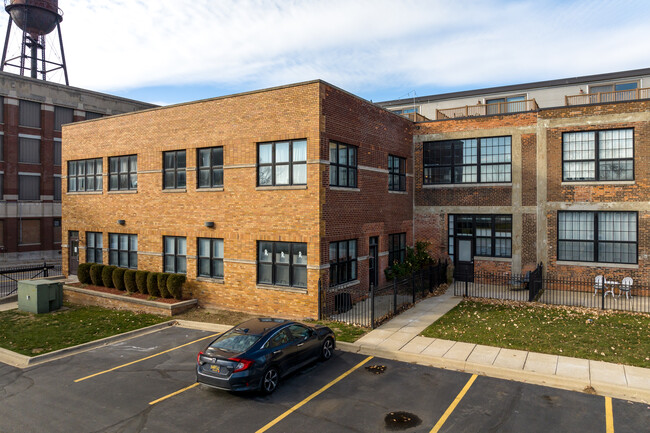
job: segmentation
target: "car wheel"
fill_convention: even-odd
[[[334,344],[332,338],[327,337],[324,342],[321,349],[321,355],[320,353],[321,360],[325,361],[330,359],[332,357],[334,348]]]
[[[279,383],[280,378],[278,370],[274,367],[270,367],[272,368],[267,369],[264,374],[262,379],[261,390],[264,394],[270,394],[275,391]]]

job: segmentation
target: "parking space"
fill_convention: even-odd
[[[605,397],[566,391],[421,366],[337,351],[331,361],[315,364],[286,379],[275,393],[269,396],[250,394],[239,395],[195,385],[195,356],[215,334],[172,326],[158,332],[23,370],[0,364],[0,431],[121,431],[203,431],[284,432],[303,431],[336,432],[420,431],[425,432],[483,431],[520,432],[554,431],[631,432],[645,431],[650,411],[647,405],[613,400],[608,418]]]

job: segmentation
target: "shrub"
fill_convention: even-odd
[[[160,296],[160,294],[157,283],[157,274],[159,273],[151,272],[147,275],[146,283],[147,281],[147,290],[150,296]]]
[[[421,269],[432,263],[433,261],[428,252],[429,242],[417,241],[414,248],[407,247],[405,262],[401,263],[397,262],[393,263],[384,271],[387,280],[391,280],[394,278],[400,279],[410,276],[412,273]]]
[[[165,298],[169,298],[171,297],[170,293],[167,288],[167,281],[170,274],[166,273],[158,273],[157,276],[157,282],[159,290],[161,297]]]
[[[112,281],[113,283],[115,288],[122,291],[125,290],[125,273],[127,269],[118,267],[113,271],[112,276]]]
[[[131,269],[126,269],[124,275],[124,279],[125,289],[130,293],[132,293],[137,291],[136,279],[136,271]]]
[[[92,267],[93,263],[81,263],[78,267],[77,275],[80,282],[84,284],[91,284],[92,282],[91,278],[90,277],[90,268]]]
[[[136,270],[135,280],[137,289],[139,293],[143,294],[147,293],[147,280],[149,272],[148,271],[144,271],[138,270],[137,272]]]
[[[182,287],[186,280],[186,276],[183,274],[171,274],[167,280],[167,288],[169,292],[175,299],[180,300],[182,299]]]
[[[90,269],[90,276],[92,284],[98,286],[103,286],[102,276],[102,272],[105,265],[99,264],[93,264]]]
[[[118,268],[115,266],[104,266],[103,270],[102,268],[101,278],[104,286],[108,288],[112,288],[114,287],[112,275],[113,275],[113,271]]]

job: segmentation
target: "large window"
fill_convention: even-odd
[[[400,263],[404,263],[406,256],[406,233],[401,233],[397,234],[393,234],[389,235],[388,241],[389,255],[389,266],[392,266],[395,262]]]
[[[19,173],[19,200],[26,200],[33,201],[40,200],[40,180],[41,182],[40,174],[24,173]]]
[[[347,241],[330,242],[329,247],[330,273],[330,287],[347,282],[357,280],[357,240],[345,240]]]
[[[40,137],[19,136],[19,161],[17,162],[24,163],[39,164],[41,161],[41,142]]]
[[[512,215],[449,215],[449,223],[448,227],[449,235],[448,243],[449,247],[448,254],[453,257],[455,252],[454,247],[458,239],[468,239],[473,241],[474,247],[474,255],[486,257],[505,257],[507,258],[512,256]]]
[[[258,283],[271,285],[299,287],[307,288],[307,243],[301,243],[276,242],[264,241],[258,241]]]
[[[223,187],[223,147],[214,147],[208,148],[198,149],[197,155],[198,159],[197,165],[198,169],[198,188],[216,188]]]
[[[73,122],[73,109],[64,107],[54,106],[54,131],[62,131],[62,124],[68,124]]]
[[[68,192],[98,191],[102,191],[103,186],[102,175],[102,158],[95,158],[97,159],[92,159],[73,161],[68,161],[68,173],[67,178],[68,188]]]
[[[20,221],[21,230],[20,234],[19,245],[35,245],[41,243],[41,220],[37,219],[24,219]]]
[[[563,133],[563,181],[601,181],[634,180],[634,129],[627,129]]]
[[[54,175],[53,180],[53,200],[56,201],[61,201],[61,179],[60,175]]]
[[[163,153],[164,167],[164,172],[163,189],[185,189],[186,185],[186,150],[180,150],[178,151],[169,151]]]
[[[637,240],[637,212],[581,212],[559,211],[558,216],[558,260],[589,262],[636,264],[638,247]]]
[[[61,139],[55,138],[53,142],[54,158],[54,165],[59,166],[61,166],[62,162],[62,144]]]
[[[41,105],[40,103],[23,100],[19,100],[19,125],[28,127],[39,128],[41,127]]]
[[[137,256],[138,246],[137,235],[133,234],[119,234],[109,233],[109,265],[113,265],[125,268],[137,269]]]
[[[394,191],[406,191],[406,159],[400,157],[389,155],[388,158],[389,182],[389,190]]]
[[[164,272],[175,273],[186,273],[186,237],[165,236],[163,237],[164,249]]]
[[[330,185],[333,186],[357,188],[357,147],[341,143],[330,141]]]
[[[498,183],[511,182],[511,136],[473,139],[450,140],[435,142],[424,142],[423,156],[424,174],[424,184],[484,183]]]
[[[198,275],[202,277],[217,278],[224,278],[224,273],[223,259],[224,257],[224,243],[223,239],[202,238],[198,238]]]
[[[109,190],[113,191],[120,190],[137,190],[137,155],[128,155],[130,156],[109,157]]]
[[[294,140],[292,141],[287,141],[258,144],[258,186],[265,186],[288,185],[305,185],[307,182],[307,170],[306,166],[307,156],[307,144],[306,140]]]
[[[103,235],[99,232],[86,232],[86,262],[91,263],[95,263],[102,264],[102,259]]]

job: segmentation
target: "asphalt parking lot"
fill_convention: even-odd
[[[197,352],[203,348],[213,333],[171,326],[161,331],[22,370],[0,363],[0,432],[178,432],[182,431],[259,432],[380,432],[385,431],[438,432],[638,432],[647,431],[650,407],[644,404],[467,374],[337,351],[331,361],[315,364],[286,379],[275,393],[269,396],[232,394],[195,385],[194,365]]]

